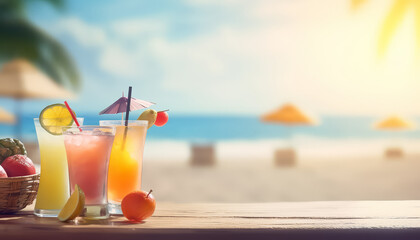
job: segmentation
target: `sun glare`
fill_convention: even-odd
[[[416,0],[394,0],[390,10],[387,14],[379,31],[378,44],[377,52],[379,57],[383,57],[387,52],[392,39],[395,37],[397,29],[400,28],[405,18],[410,14],[414,14],[415,27],[416,53],[418,54],[420,50],[420,1]],[[352,0],[351,3],[352,9],[356,10],[368,1],[366,0]]]

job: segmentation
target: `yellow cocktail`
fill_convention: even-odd
[[[114,121],[100,121],[100,126],[113,126],[116,128],[116,132],[110,159],[108,174],[108,197],[111,213],[121,213],[120,204],[123,198],[130,192],[141,189],[141,182],[142,164],[144,145],[146,137],[148,121],[129,120],[128,127],[123,126],[126,121],[116,120]]]
[[[42,217],[56,217],[61,209],[64,205],[69,197],[69,182],[67,160],[63,137],[62,135],[53,135],[49,133],[39,124],[39,119],[34,119],[34,120],[40,152],[41,162],[41,171],[40,182],[34,211],[35,215]],[[79,123],[83,124],[83,118],[78,118]]]

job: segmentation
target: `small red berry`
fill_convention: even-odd
[[[168,122],[168,118],[169,118],[167,111],[160,111],[157,113],[157,117],[156,120],[154,124],[159,127],[163,126],[164,125]]]

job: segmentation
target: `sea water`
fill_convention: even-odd
[[[326,116],[319,118],[319,123],[314,126],[301,126],[287,127],[277,124],[272,124],[262,123],[257,116],[206,116],[202,115],[190,116],[173,114],[169,113],[169,121],[164,127],[153,127],[148,130],[148,140],[165,140],[189,142],[211,142],[245,140],[290,139],[294,136],[308,136],[312,138],[331,139],[364,139],[387,138],[420,138],[420,130],[397,132],[378,131],[373,128],[376,118],[370,117],[354,117]],[[33,118],[38,116],[29,114],[23,116],[21,120],[22,138],[27,141],[36,141],[36,135],[35,128],[33,124]],[[79,114],[85,116],[85,125],[98,125],[100,120],[108,120],[121,119],[121,114],[107,115],[85,114]],[[14,136],[15,130],[14,126],[8,125],[0,124],[0,137],[9,137]],[[135,120],[139,113],[133,112],[130,119]]]

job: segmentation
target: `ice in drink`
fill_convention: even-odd
[[[73,192],[75,184],[78,184],[85,194],[85,202],[86,208],[83,216],[90,218],[107,218],[109,215],[107,209],[107,179],[109,159],[114,139],[115,131],[114,127],[85,126],[80,128],[69,128],[64,131],[64,142],[66,150],[68,163],[71,192]]]

